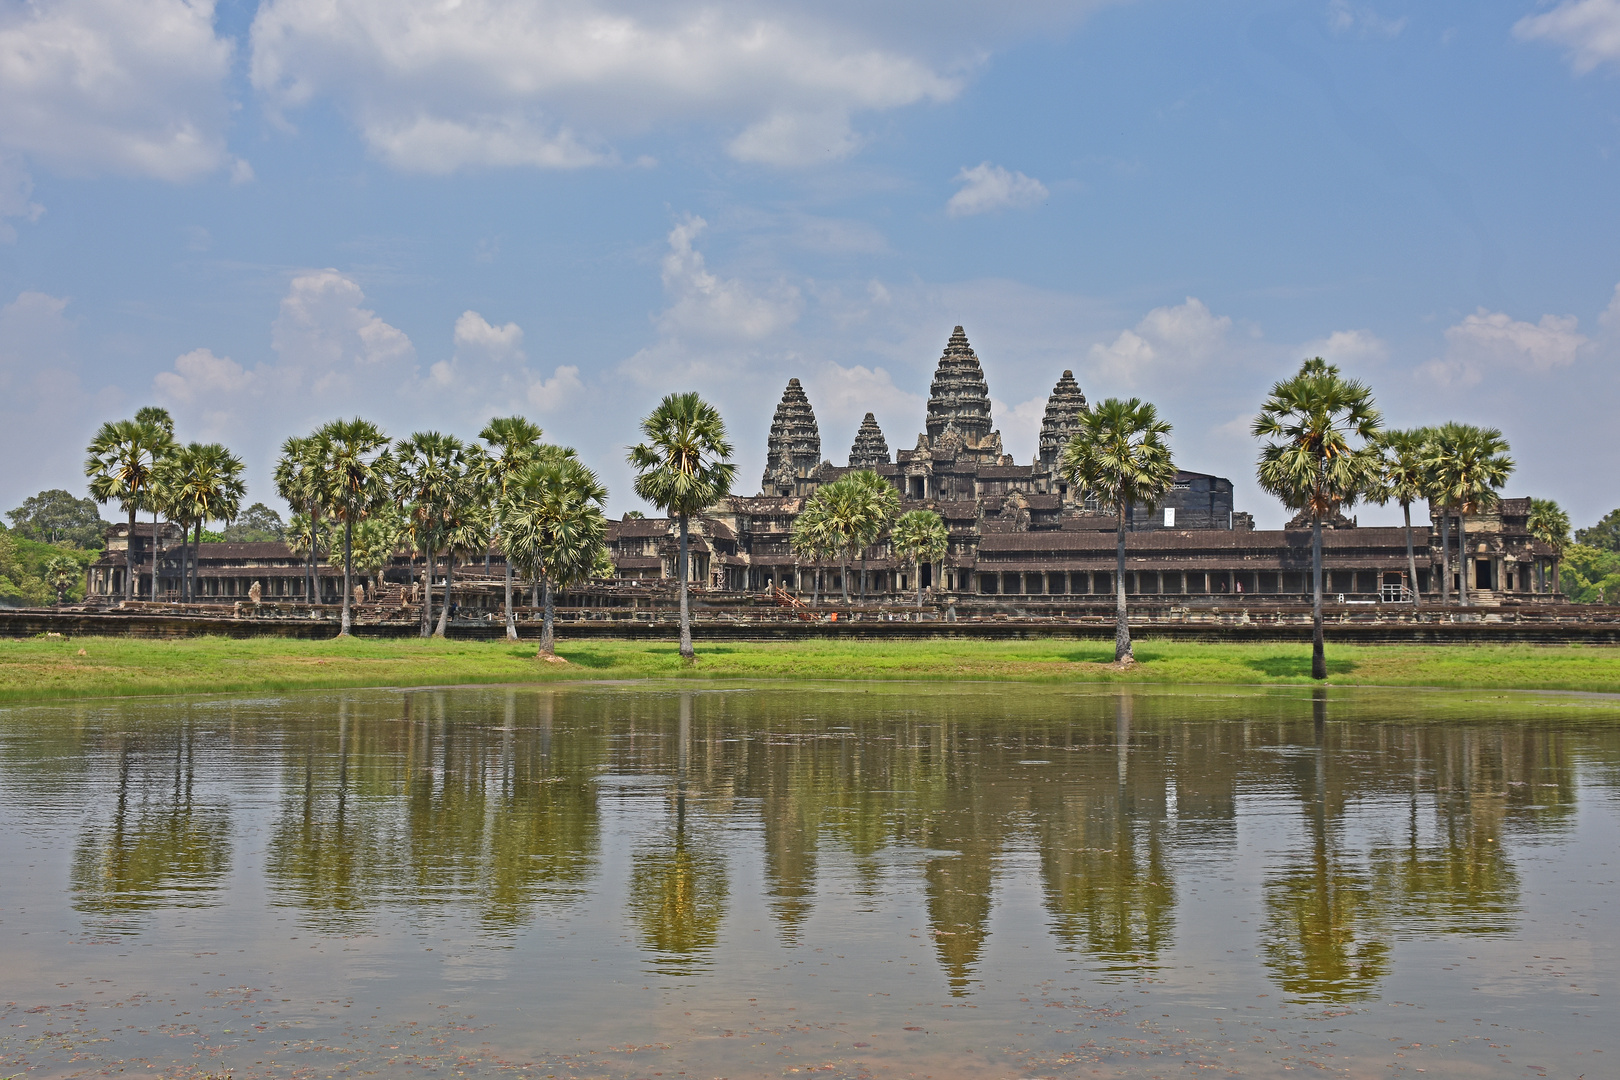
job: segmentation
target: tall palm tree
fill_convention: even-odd
[[[1570,519],[1556,501],[1533,498],[1527,524],[1531,537],[1553,549],[1553,594],[1561,590],[1561,561],[1564,548],[1568,545],[1570,537]],[[1542,587],[1546,592],[1544,579]]]
[[[160,483],[154,483],[146,498],[144,506],[153,516],[152,543],[151,599],[155,602],[158,598],[159,570],[158,562],[160,518],[167,518],[168,494]],[[172,416],[167,409],[157,406],[146,406],[137,410],[134,418],[136,422],[156,426],[168,436],[171,454],[179,446],[175,438],[175,425]]]
[[[314,456],[318,446],[314,436],[291,436],[284,441],[274,472],[274,482],[278,495],[294,509],[294,518],[303,515],[311,539],[319,535],[319,468]],[[306,548],[306,572],[305,601],[315,605],[320,600],[317,576],[318,545],[312,542]]]
[[[445,592],[434,637],[445,638],[453,599],[454,569],[458,553],[471,557],[475,551],[488,551],[491,533],[491,513],[487,503],[484,485],[478,482],[476,462],[481,456],[475,447],[469,447],[465,470],[451,490],[451,496],[444,506],[442,537],[446,555]]]
[[[322,427],[317,434],[320,486],[324,507],[344,528],[343,553],[344,582],[339,636],[347,636],[351,630],[353,573],[353,533],[355,525],[377,508],[388,497],[391,462],[388,438],[376,424],[358,417],[350,420],[335,420]]]
[[[456,489],[465,474],[465,447],[458,438],[433,431],[415,433],[397,443],[394,450],[393,495],[395,503],[404,516],[407,530],[417,549],[423,553],[421,636],[427,638],[432,632],[432,596],[433,568],[444,534],[448,508],[456,497]]]
[[[101,503],[119,501],[128,514],[128,542],[126,553],[125,597],[132,600],[136,594],[137,542],[135,534],[136,514],[151,494],[157,462],[173,448],[173,435],[159,424],[151,421],[122,420],[103,423],[89,444],[84,468],[91,496]],[[156,564],[156,535],[154,531],[154,575]]]
[[[922,608],[923,587],[920,572],[922,564],[941,560],[948,550],[949,542],[948,531],[941,516],[932,510],[919,509],[905,512],[895,521],[891,535],[891,543],[896,554],[912,563],[914,575],[917,607]]]
[[[637,495],[676,519],[678,528],[678,580],[680,620],[680,655],[689,662],[695,659],[691,638],[688,584],[689,570],[689,518],[727,495],[735,476],[735,466],[730,460],[733,449],[719,412],[694,392],[667,395],[641,425],[645,441],[629,449],[628,460],[638,473],[634,487]]]
[[[555,656],[554,614],[555,590],[591,576],[605,550],[606,520],[603,509],[608,494],[597,475],[572,454],[544,455],[514,477],[501,503],[502,535],[513,557],[543,584],[543,613],[538,658],[550,658]]]
[[[1145,506],[1149,513],[1175,482],[1176,471],[1168,441],[1172,425],[1158,418],[1154,405],[1135,398],[1124,400],[1111,397],[1079,415],[1079,425],[1061,453],[1060,469],[1081,498],[1094,498],[1098,506],[1116,513],[1116,624],[1115,663],[1134,663],[1127,613],[1125,584],[1127,515],[1135,506]]]
[[[1490,509],[1498,500],[1497,492],[1515,467],[1508,444],[1500,430],[1449,422],[1440,428],[1430,446],[1430,456],[1427,462],[1437,491],[1445,505],[1455,508],[1458,516],[1459,596],[1464,607],[1470,605],[1466,519],[1467,515]]]
[[[864,519],[862,492],[856,487],[841,478],[817,489],[810,502],[825,518],[827,528],[835,539],[840,571],[839,579],[842,602],[847,606],[850,600],[849,585],[849,566]]]
[[[534,460],[544,434],[539,426],[519,415],[492,419],[479,434],[489,448],[483,459],[483,480],[489,487],[496,504],[506,496],[513,477]],[[497,545],[501,546],[505,563],[504,578],[504,606],[507,640],[517,640],[518,636],[513,600],[512,560],[507,555],[499,528],[502,516],[498,512],[494,518]]]
[[[158,466],[158,486],[164,494],[170,517],[185,529],[195,529],[195,544],[200,548],[202,528],[208,520],[231,521],[238,515],[245,492],[242,460],[220,444],[202,444],[193,442],[167,456]],[[195,599],[196,549],[182,543],[182,599]]]
[[[1306,360],[1293,378],[1276,383],[1250,429],[1255,437],[1271,440],[1263,444],[1257,471],[1260,485],[1290,508],[1308,510],[1312,519],[1313,639],[1312,678],[1327,678],[1322,619],[1321,520],[1342,508],[1349,507],[1373,487],[1377,474],[1377,453],[1368,443],[1380,429],[1381,415],[1375,407],[1369,387],[1359,381],[1343,379],[1337,367],[1318,357]]]
[[[819,605],[824,561],[839,553],[842,546],[841,538],[824,503],[811,499],[794,521],[789,543],[799,559],[811,561],[814,566],[813,577],[813,604]]]
[[[1425,465],[1426,445],[1430,437],[1428,429],[1388,429],[1379,431],[1372,442],[1379,456],[1377,483],[1369,493],[1369,500],[1383,506],[1394,500],[1402,507],[1413,605],[1415,610],[1421,607],[1417,575],[1410,508],[1413,502],[1426,497],[1429,491],[1429,474]]]
[[[843,479],[851,483],[859,494],[860,520],[856,540],[859,546],[861,563],[861,600],[866,601],[868,585],[867,550],[883,537],[900,511],[900,499],[897,489],[873,470],[860,470],[846,475]]]

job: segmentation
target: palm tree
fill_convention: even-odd
[[[335,420],[322,427],[316,435],[320,466],[320,489],[325,507],[344,527],[344,577],[340,637],[349,635],[351,625],[354,527],[380,505],[388,496],[391,460],[388,438],[377,425],[358,417],[350,420]]]
[[[61,606],[65,601],[65,594],[84,573],[84,567],[75,559],[65,554],[58,554],[53,556],[44,564],[43,573],[45,584],[56,593],[56,605]]]
[[[186,529],[195,528],[195,544],[200,548],[202,529],[207,520],[230,521],[238,515],[245,492],[242,460],[220,444],[202,444],[193,442],[169,455],[158,465],[158,487],[163,491],[170,518]],[[188,568],[188,546],[182,542],[182,600],[194,599],[196,562],[194,548]]]
[[[489,448],[483,459],[483,481],[490,487],[492,497],[497,503],[506,496],[513,477],[531,463],[542,444],[543,430],[522,416],[493,418],[479,434]],[[501,546],[505,563],[504,580],[504,606],[507,640],[517,640],[518,636],[513,600],[512,561],[497,530],[496,543]],[[499,530],[500,516],[498,512],[493,520]]]
[[[1464,607],[1470,604],[1468,578],[1469,561],[1467,551],[1466,515],[1490,509],[1498,500],[1497,492],[1515,467],[1508,444],[1499,429],[1449,423],[1440,428],[1430,447],[1430,456],[1427,463],[1443,505],[1455,507],[1458,515],[1459,595]]]
[[[294,509],[294,521],[303,516],[305,529],[312,541],[306,548],[306,581],[305,600],[314,605],[320,601],[316,569],[318,558],[317,544],[312,540],[319,535],[319,502],[318,465],[314,459],[318,441],[312,436],[304,437],[294,436],[284,440],[274,473],[274,481],[278,495]],[[299,545],[294,541],[294,551],[300,551]]]
[[[1429,475],[1425,463],[1425,448],[1430,436],[1429,430],[1420,428],[1408,430],[1390,429],[1379,431],[1372,442],[1379,456],[1377,484],[1369,494],[1369,500],[1385,506],[1391,500],[1402,505],[1412,598],[1415,611],[1421,608],[1410,509],[1413,502],[1427,496],[1429,491]]]
[[[476,447],[470,447],[468,452],[465,470],[451,489],[450,497],[444,504],[442,523],[442,539],[446,554],[445,592],[434,637],[445,638],[450,612],[453,605],[453,574],[457,554],[469,555],[478,550],[488,551],[491,530],[489,510],[484,486],[478,482],[476,471],[479,454]]]
[[[602,509],[608,493],[594,472],[581,464],[571,451],[565,454],[545,455],[514,477],[501,503],[502,537],[512,555],[536,578],[543,582],[543,613],[538,658],[554,658],[554,590],[592,575],[605,551],[606,519]]]
[[[372,578],[378,589],[383,583],[385,569],[398,548],[405,529],[403,520],[396,508],[389,503],[359,523],[355,531],[353,556],[355,565]]]
[[[895,487],[872,470],[861,470],[847,475],[843,479],[851,483],[859,493],[860,521],[856,538],[861,555],[861,600],[865,603],[868,587],[867,550],[882,537],[900,511],[900,497]]]
[[[1060,469],[1081,498],[1095,498],[1098,507],[1115,511],[1117,524],[1116,561],[1116,624],[1115,663],[1134,663],[1128,621],[1125,584],[1127,515],[1135,506],[1145,506],[1149,513],[1175,482],[1176,470],[1167,440],[1172,425],[1159,419],[1154,405],[1135,399],[1110,398],[1080,414],[1078,427],[1062,451]]]
[[[794,521],[789,544],[800,559],[814,563],[813,584],[813,604],[818,605],[822,580],[823,562],[839,552],[843,543],[824,503],[811,499]]]
[[[920,571],[921,565],[941,560],[948,550],[949,542],[948,532],[942,518],[933,510],[919,509],[906,512],[897,519],[891,532],[891,543],[896,554],[910,561],[914,569],[917,608],[922,608],[923,588]]]
[[[125,597],[132,600],[136,593],[136,512],[150,496],[157,462],[173,448],[173,437],[161,424],[150,421],[124,420],[106,422],[98,430],[88,447],[85,468],[91,496],[101,503],[118,500],[128,514],[128,541],[126,553]],[[154,530],[154,576],[156,572],[156,534]]]
[[[1568,516],[1554,500],[1533,498],[1527,523],[1529,532],[1534,539],[1550,547],[1553,551],[1554,560],[1553,569],[1554,595],[1561,590],[1561,560],[1564,548],[1568,545],[1570,537],[1570,521]],[[1545,579],[1542,585],[1545,592]]]
[[[1337,367],[1318,357],[1304,361],[1294,378],[1276,383],[1251,428],[1253,436],[1272,440],[1263,444],[1257,471],[1260,485],[1292,509],[1306,509],[1312,516],[1313,643],[1312,678],[1327,678],[1322,620],[1322,590],[1321,521],[1341,508],[1350,507],[1376,483],[1377,451],[1366,443],[1378,432],[1382,416],[1373,404],[1370,388],[1358,381],[1343,379]],[[1352,446],[1352,439],[1362,440],[1363,446]]]
[[[695,392],[667,395],[641,425],[646,441],[629,449],[628,462],[637,470],[636,495],[676,518],[678,529],[678,580],[680,620],[680,655],[689,662],[695,659],[691,638],[688,586],[689,568],[689,518],[727,495],[735,476],[735,465],[729,461],[733,449],[718,411]]]
[[[430,431],[415,433],[396,445],[394,455],[393,494],[396,505],[404,514],[407,530],[424,557],[421,636],[427,638],[432,632],[432,589],[433,567],[444,533],[448,508],[456,497],[456,488],[465,473],[465,447],[457,437]]]

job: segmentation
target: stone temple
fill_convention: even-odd
[[[1106,598],[1114,591],[1116,518],[1077,497],[1060,474],[1060,456],[1089,406],[1085,393],[1068,369],[1057,378],[1044,411],[1033,461],[1019,465],[1006,451],[995,423],[986,373],[962,326],[956,326],[937,363],[923,424],[912,448],[893,451],[873,412],[864,415],[843,466],[824,459],[813,405],[797,377],[790,380],[775,411],[767,439],[767,463],[759,495],[727,497],[696,522],[692,579],[717,590],[809,589],[814,568],[797,558],[788,544],[793,522],[817,488],[856,468],[874,471],[896,487],[904,510],[927,508],[941,514],[950,532],[950,551],[940,563],[914,570],[878,543],[866,552],[870,594],[903,595],[920,584],[939,595]],[[1224,594],[1297,601],[1310,591],[1309,529],[1255,531],[1251,515],[1235,508],[1230,479],[1183,469],[1161,504],[1128,511],[1127,592],[1138,595],[1219,597]],[[1376,601],[1439,590],[1439,516],[1433,516],[1431,529],[1417,533],[1418,581],[1410,581],[1402,528],[1357,528],[1351,519],[1340,519],[1324,534],[1325,591]],[[1481,598],[1546,596],[1552,552],[1530,540],[1524,524],[1528,500],[1505,499],[1497,513],[1469,520],[1480,547],[1470,558],[1470,585]],[[674,575],[674,545],[667,522],[648,518],[612,524],[609,541],[621,580],[666,580]],[[823,566],[823,587],[836,591],[839,570]]]

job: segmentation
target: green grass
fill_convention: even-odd
[[[0,641],[0,702],[92,697],[578,680],[671,678],[793,680],[1014,680],[1056,682],[1308,685],[1308,644],[1216,644],[1138,641],[1139,666],[1125,673],[1111,668],[1112,643],[1063,640],[999,641],[720,643],[699,646],[699,663],[682,665],[674,644],[615,641],[561,642],[558,652],[569,664],[537,663],[533,643],[397,640],[182,639],[38,638]],[[1620,692],[1620,649],[1576,646],[1329,646],[1330,684]]]

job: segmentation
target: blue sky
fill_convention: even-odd
[[[152,402],[173,410],[183,438],[227,441],[248,460],[251,498],[274,502],[268,480],[278,442],[338,415],[370,415],[397,436],[432,427],[471,437],[491,414],[526,413],[604,473],[615,513],[636,507],[623,457],[641,415],[666,392],[696,388],[720,405],[735,438],[743,493],[757,491],[770,415],[789,376],[803,379],[821,424],[824,457],[842,464],[863,412],[873,410],[893,449],[915,443],[934,364],[953,325],[964,325],[984,364],[1005,444],[1023,462],[1033,455],[1044,396],[1067,367],[1091,398],[1142,395],[1168,416],[1182,467],[1228,475],[1263,526],[1286,516],[1255,487],[1248,423],[1270,383],[1317,353],[1370,383],[1392,424],[1463,420],[1502,427],[1520,464],[1507,493],[1557,497],[1583,526],[1620,503],[1620,454],[1611,435],[1620,399],[1620,0],[1061,2],[666,2],[351,0],[0,0],[0,488],[5,508],[46,486],[82,490],[81,450],[98,423]]]

